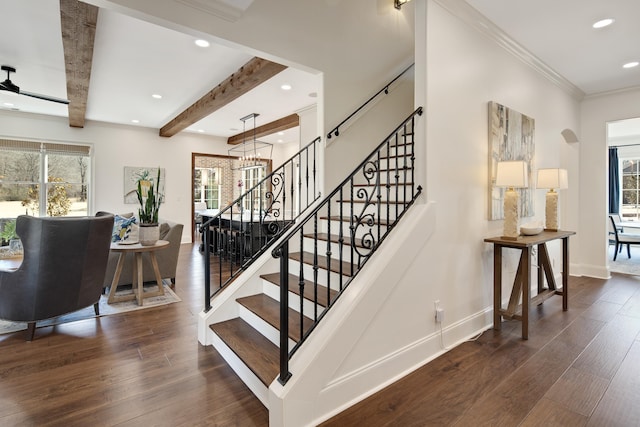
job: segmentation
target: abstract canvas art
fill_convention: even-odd
[[[147,180],[152,181],[155,187],[156,180],[158,176],[158,167],[130,167],[124,166],[124,203],[129,204],[134,204],[138,203],[136,191],[137,187],[137,182],[140,180]],[[165,194],[165,168],[160,168],[160,182],[159,189],[155,190],[161,194]]]
[[[535,126],[534,119],[495,102],[489,102],[489,194],[490,198],[489,205],[489,220],[498,220],[504,218],[503,204],[505,188],[495,186],[497,165],[499,161],[512,160],[524,160],[528,166],[528,188],[516,189],[519,193],[519,209],[521,217],[530,217],[534,215],[534,190],[535,184],[533,175],[535,148],[534,130]]]

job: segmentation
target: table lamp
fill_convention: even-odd
[[[519,236],[519,228],[518,224],[519,218],[519,196],[515,188],[523,188],[528,187],[528,169],[526,161],[501,161],[497,163],[496,180],[495,186],[507,188],[504,195],[504,226],[502,238],[508,240],[517,240]]]
[[[556,231],[559,229],[558,222],[558,193],[554,190],[568,188],[568,178],[566,169],[552,168],[547,168],[545,169],[539,169],[537,175],[537,188],[544,189],[549,189],[546,195],[545,218],[545,230],[550,231]]]

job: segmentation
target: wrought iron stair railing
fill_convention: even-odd
[[[211,310],[211,297],[237,276],[269,248],[296,220],[311,205],[320,198],[317,170],[317,163],[321,138],[318,137],[222,210],[217,214],[201,224],[199,230],[202,234],[204,258],[204,312]],[[217,288],[212,294],[211,281],[211,254],[212,250],[217,258],[219,270]]]
[[[414,138],[415,122],[423,110],[420,106],[397,128],[343,181],[330,194],[294,225],[272,250],[273,257],[280,259],[280,328],[279,333],[280,367],[279,382],[285,384],[291,375],[288,368],[290,359],[329,310],[420,194],[423,189],[415,184],[414,165]],[[300,306],[295,315],[300,315],[300,339],[289,351],[289,291],[290,269],[298,275]],[[310,282],[313,287],[313,314],[303,308],[305,288]],[[328,304],[323,310],[319,309],[318,296],[319,289],[326,289]],[[303,317],[311,317],[311,326],[304,326]],[[294,246],[297,252],[289,253]]]

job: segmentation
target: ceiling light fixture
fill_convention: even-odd
[[[282,86],[281,84],[281,89],[287,91],[292,89],[292,86],[289,84],[283,84]]]
[[[196,41],[194,42],[197,46],[205,48],[210,46],[210,44],[207,40],[199,39],[198,40],[194,40]]]
[[[139,120],[137,119],[132,119],[131,122],[134,123],[139,123]]]
[[[634,62],[630,62],[623,65],[623,68],[627,69],[637,67],[639,64],[640,66],[640,62],[636,61],[632,61]]]
[[[410,1],[411,0],[394,0],[394,7],[399,10],[400,10],[402,5]]]
[[[156,99],[161,99],[162,97],[161,95],[157,94],[152,94],[152,97]]]
[[[240,119],[243,123],[243,142],[228,150],[229,157],[232,159],[232,170],[244,170],[261,168],[265,168],[267,164],[270,160],[272,155],[273,145],[256,139],[256,117],[260,114],[252,113]],[[246,137],[247,135],[246,128],[246,121],[253,119],[253,137],[247,141]]]
[[[597,29],[606,27],[614,23],[616,21],[612,18],[605,18],[607,19],[603,19],[596,22],[591,26],[596,29]]]

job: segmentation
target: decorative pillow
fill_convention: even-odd
[[[114,220],[114,225],[112,235],[112,242],[118,242],[128,240],[130,236],[133,226],[137,221],[136,217],[127,218],[119,215],[115,215]]]

